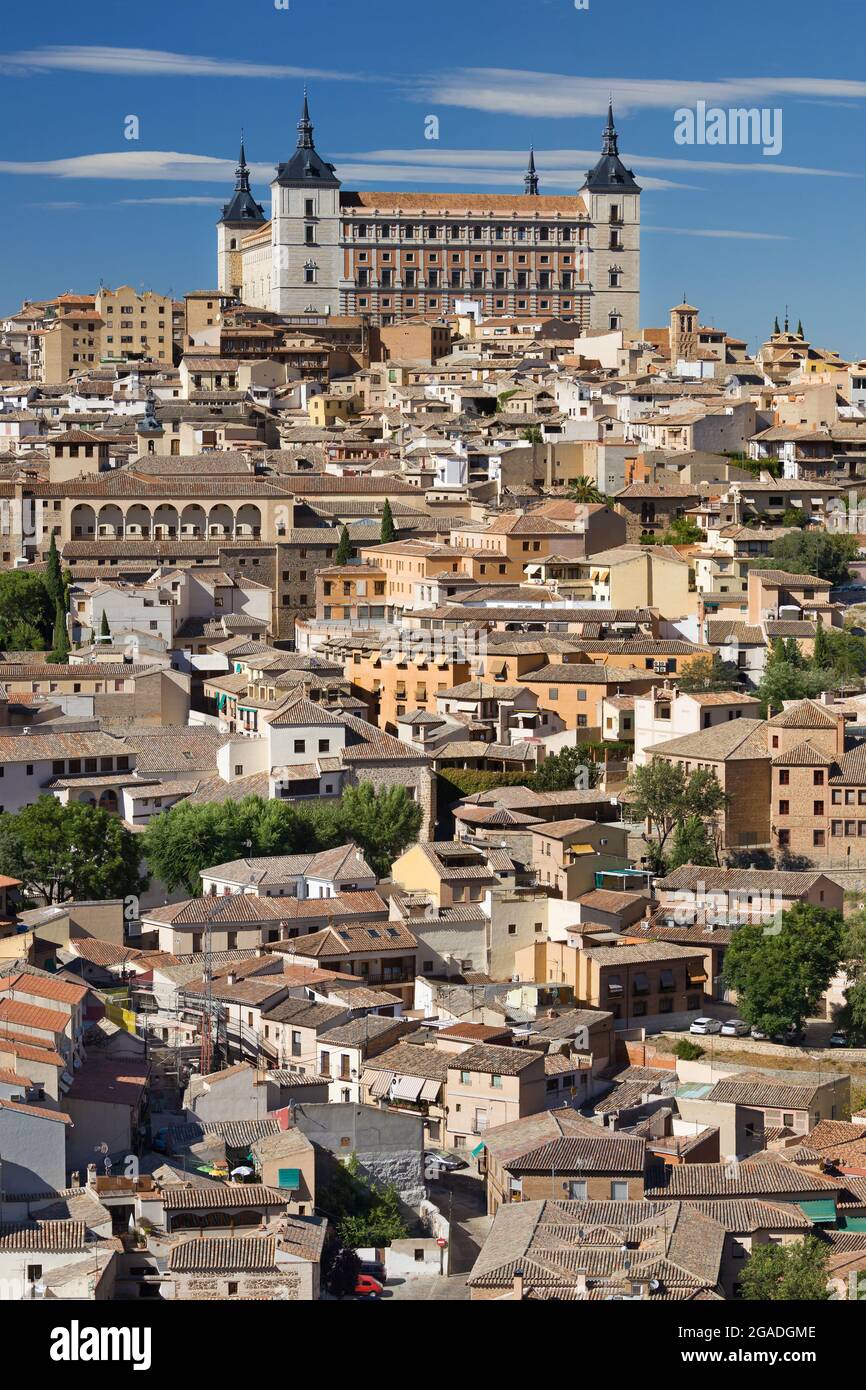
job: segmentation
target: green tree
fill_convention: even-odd
[[[50,538],[49,551],[45,574],[45,583],[50,599],[55,606],[60,602],[66,609],[64,584],[56,542],[53,532]]]
[[[202,869],[242,857],[317,852],[351,841],[358,845],[373,870],[381,876],[389,871],[392,860],[416,839],[423,813],[402,786],[388,787],[377,793],[369,783],[346,789],[340,801],[296,804],[250,796],[241,800],[193,805],[183,802],[151,820],[142,839],[143,855],[151,870],[172,891],[178,887],[193,895],[200,894]]]
[[[699,816],[693,815],[677,825],[674,831],[670,852],[667,858],[667,869],[669,873],[684,864],[702,865],[709,866],[718,864],[718,856],[716,847],[707,830],[706,824]]]
[[[68,660],[70,650],[68,637],[66,613],[59,599],[57,600],[53,633],[52,649],[49,658],[50,663],[65,664]]]
[[[391,864],[410,844],[416,841],[422,822],[422,810],[419,804],[409,796],[405,788],[400,786],[386,787],[377,792],[370,783],[361,783],[344,791],[339,803],[339,822],[346,836],[359,846],[374,872],[381,877],[390,873]]]
[[[741,685],[740,673],[735,663],[723,661],[717,652],[710,656],[694,659],[676,679],[678,690],[683,693],[717,693],[740,689]]]
[[[845,935],[842,914],[799,902],[781,914],[780,920],[769,926],[750,924],[736,928],[725,956],[724,973],[726,983],[737,992],[738,1007],[747,1021],[770,1035],[796,1028],[816,1009],[842,958]]]
[[[346,565],[351,561],[353,554],[353,550],[347,526],[343,525],[335,557],[335,564],[340,565]]]
[[[814,698],[833,683],[833,671],[817,671],[799,667],[786,660],[769,660],[755,693],[760,700],[763,716],[768,717],[782,710],[784,701]]]
[[[818,620],[813,647],[812,658],[813,665],[817,669],[824,669],[830,665],[830,654],[826,631],[823,622]]]
[[[783,511],[782,520],[782,527],[789,527],[804,528],[808,523],[808,516],[802,508],[792,507],[788,507]]]
[[[521,438],[533,444],[539,444],[543,443],[543,436],[541,428],[536,424],[532,424],[524,427],[521,431]]]
[[[803,1240],[786,1245],[766,1244],[753,1244],[752,1250],[739,1281],[741,1297],[748,1301],[826,1301],[829,1297],[827,1266],[827,1247],[816,1237],[810,1236]]]
[[[810,575],[829,581],[835,586],[845,583],[850,577],[849,563],[858,556],[859,544],[854,534],[831,534],[825,530],[815,531],[797,531],[775,541],[771,547],[770,556],[750,560],[750,569],[781,569],[791,573]]]
[[[41,639],[39,650],[46,648],[52,636],[56,612],[56,602],[50,596],[44,574],[24,571],[1,571],[0,576],[0,647],[6,650],[23,650],[10,640],[13,634],[19,637],[27,632],[36,630]]]
[[[667,762],[664,758],[655,757],[646,765],[635,767],[629,779],[626,795],[635,817],[647,821],[662,856],[667,841],[677,825],[693,815],[706,822],[715,817],[726,804],[727,799],[714,773],[705,769],[698,769],[687,775],[682,765]]]
[[[101,638],[110,638],[111,634],[110,626],[105,609],[103,608],[101,613],[100,634]]]
[[[840,681],[853,681],[866,674],[866,639],[858,634],[849,630],[828,628],[822,625],[819,629],[819,634],[823,634],[823,639],[825,655],[819,660],[816,640],[816,650],[813,656],[813,665],[817,668],[824,666]]]
[[[397,540],[397,530],[394,523],[392,511],[389,499],[386,498],[383,506],[380,531],[380,543],[384,544],[388,544]]]
[[[605,501],[604,495],[590,477],[586,475],[581,475],[570,485],[566,494],[566,499],[585,504],[599,504]]]
[[[662,533],[661,540],[662,544],[677,545],[695,544],[706,539],[706,533],[696,524],[692,518],[684,517],[673,518],[669,527]]]
[[[19,811],[0,816],[0,872],[21,879],[25,895],[43,897],[48,904],[74,899],[121,898],[142,892],[147,882],[140,874],[139,839],[126,829],[118,818],[102,810],[77,801],[64,806],[55,797],[46,795]]]
[[[581,745],[574,748],[566,748],[545,758],[530,779],[532,789],[536,791],[554,791],[573,789],[586,790],[596,787],[600,779],[600,769],[592,759],[589,745]]]

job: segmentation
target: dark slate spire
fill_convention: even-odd
[[[296,150],[290,159],[277,165],[276,182],[284,184],[312,183],[334,187],[339,187],[339,181],[336,177],[334,166],[322,159],[316,150],[313,137],[313,124],[310,118],[307,94],[305,87],[301,118],[297,124],[298,138]]]
[[[618,148],[617,135],[614,123],[612,102],[609,102],[607,125],[604,131],[602,153],[608,156],[618,156]]]
[[[299,133],[298,148],[314,149],[313,134],[313,127],[309,113],[307,90],[305,86],[304,91],[302,114],[297,127]]]
[[[241,132],[241,139],[239,161],[236,171],[236,182],[234,195],[230,203],[224,206],[221,222],[248,222],[259,223],[265,220],[263,209],[253,198],[250,189],[250,173],[246,162],[243,132]]]
[[[587,173],[584,188],[592,192],[611,193],[623,192],[640,193],[640,189],[631,170],[626,168],[619,157],[617,133],[614,122],[612,104],[609,104],[607,123],[604,131],[601,157],[595,167]]]
[[[538,196],[539,190],[539,179],[536,169],[534,158],[534,147],[530,148],[528,169],[524,178],[525,194],[532,196]]]

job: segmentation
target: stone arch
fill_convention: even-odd
[[[239,508],[235,520],[235,534],[239,536],[256,537],[261,536],[261,513],[259,507],[250,503],[246,503]]]
[[[131,504],[127,507],[125,520],[126,522],[125,531],[127,538],[149,537],[151,533],[151,514],[149,508],[142,503],[137,502]]]
[[[170,539],[178,536],[179,520],[177,508],[172,504],[168,503],[161,503],[155,508],[153,516],[153,532],[156,539]]]
[[[199,536],[204,537],[207,533],[207,514],[201,505],[196,503],[185,506],[182,511],[180,518],[180,533],[184,536]]]
[[[231,536],[234,532],[234,514],[230,506],[224,503],[220,503],[211,507],[208,516],[208,536]]]
[[[96,523],[96,517],[93,509],[89,504],[79,503],[73,507],[71,515],[71,532],[72,538],[84,538],[95,535]]]
[[[99,799],[99,808],[111,814],[118,814],[119,810],[119,802],[116,790],[112,788],[106,788],[102,793]]]
[[[100,507],[97,523],[99,536],[119,538],[123,536],[125,527],[123,511],[115,502]]]

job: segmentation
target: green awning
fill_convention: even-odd
[[[297,1190],[300,1188],[300,1170],[296,1168],[282,1168],[278,1170],[278,1185],[280,1189]]]
[[[855,1216],[841,1215],[839,1218],[839,1225],[841,1229],[853,1232],[866,1232],[866,1217],[862,1216]]]
[[[803,1201],[798,1203],[805,1216],[815,1224],[826,1225],[833,1225],[836,1221],[836,1205],[834,1199],[819,1199],[815,1200]]]
[[[471,1152],[473,1157],[477,1157],[485,1148],[484,1140],[471,1150]]]

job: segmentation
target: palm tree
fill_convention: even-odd
[[[603,503],[606,499],[591,478],[585,475],[580,475],[570,487],[567,495],[570,500],[583,503]]]

